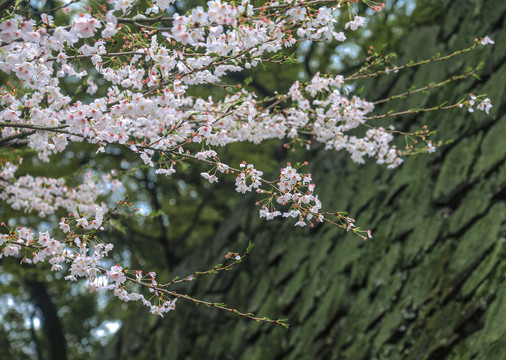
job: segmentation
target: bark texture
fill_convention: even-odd
[[[430,104],[479,88],[493,100],[494,106],[490,116],[455,111],[408,118],[405,125],[409,128],[426,123],[436,128],[440,139],[455,139],[439,153],[411,158],[398,170],[388,171],[373,164],[358,167],[343,155],[320,151],[313,162],[313,176],[321,197],[328,209],[345,209],[374,231],[374,239],[364,242],[328,225],[302,231],[293,229],[290,223],[266,223],[258,221],[258,209],[252,209],[252,200],[246,201],[218,232],[215,241],[180,269],[179,274],[202,267],[203,259],[211,265],[217,262],[217,254],[244,249],[250,240],[257,245],[252,254],[239,268],[225,274],[190,284],[186,291],[212,301],[221,301],[242,311],[251,311],[258,315],[289,319],[290,329],[252,322],[217,311],[179,302],[177,311],[160,320],[147,316],[143,310],[123,327],[104,354],[103,359],[362,359],[417,360],[440,359],[504,359],[506,355],[506,240],[506,118],[505,114],[506,62],[506,2],[502,0],[441,0],[435,14],[427,14],[427,21],[403,40],[403,60],[418,60],[439,51],[443,55],[470,44],[475,36],[491,35],[496,44],[468,57],[460,57],[451,62],[434,64],[412,72],[375,80],[374,87],[389,94],[401,93],[413,85],[446,79],[485,58],[481,84],[474,78],[453,85],[429,98]],[[406,109],[420,106],[420,96],[394,105]]]

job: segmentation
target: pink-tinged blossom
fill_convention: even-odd
[[[431,141],[428,141],[427,144],[427,152],[429,153],[431,153],[435,152],[437,148],[433,145]]]
[[[283,214],[279,211],[270,211],[266,208],[262,208],[260,211],[260,218],[265,218],[266,220],[270,220],[274,219],[274,218],[282,215]]]
[[[77,226],[86,227],[88,226],[88,222],[86,218],[83,217],[76,220],[76,222]]]
[[[215,182],[218,182],[218,178],[213,174],[214,175],[211,175],[207,172],[202,172],[200,175],[205,179],[209,181],[211,184]]]
[[[306,226],[306,223],[305,222],[301,217],[298,222],[295,223],[295,226],[299,226],[302,227]]]
[[[365,18],[364,18],[360,16],[354,16],[356,17],[352,20],[351,20],[345,24],[345,29],[349,28],[354,31],[358,29],[359,27],[364,26],[365,22]]]
[[[3,248],[2,254],[0,254],[0,257],[3,253],[3,256],[13,256],[19,254],[20,250],[21,250],[21,246],[16,244],[10,244]]]
[[[495,40],[494,42],[490,37],[486,36],[481,39],[481,45],[494,44],[495,44]]]
[[[156,170],[155,172],[156,174],[160,174],[164,175],[169,176],[175,173],[176,171],[173,166],[172,164],[170,167],[171,168],[165,169],[161,168]]]
[[[490,109],[494,106],[491,104],[491,100],[489,98],[485,98],[477,107],[477,109],[481,110],[486,112],[486,114],[489,114]]]
[[[9,235],[7,234],[0,234],[0,246],[1,246],[6,243],[9,239]]]
[[[97,29],[102,27],[101,22],[94,18],[89,14],[82,14],[76,19],[74,21],[71,31],[79,37],[83,38],[87,38],[92,37],[95,33]]]
[[[221,163],[217,163],[217,170],[221,172],[222,173],[224,173],[228,171],[229,170],[229,166],[225,164]]]
[[[111,267],[111,268],[107,273],[109,280],[117,284],[121,284],[125,282],[126,280],[122,267],[120,265],[116,265]]]

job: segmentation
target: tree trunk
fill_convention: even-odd
[[[66,343],[62,325],[58,316],[56,308],[47,291],[45,284],[37,280],[31,280],[26,282],[34,303],[40,310],[43,316],[42,325],[44,333],[48,346],[49,354],[49,358],[53,360],[66,360],[67,358]]]
[[[438,91],[430,97],[415,97],[393,104],[399,109],[417,108],[425,98],[436,105],[446,100],[458,100],[478,87],[492,99],[494,107],[490,114],[469,114],[464,109],[403,119],[405,128],[413,130],[427,123],[438,131],[437,139],[455,141],[434,154],[409,158],[399,169],[391,171],[371,163],[361,167],[354,164],[345,156],[322,151],[312,163],[316,191],[328,209],[347,210],[359,219],[359,226],[372,229],[375,238],[366,242],[327,225],[303,231],[286,222],[266,223],[258,221],[257,210],[243,205],[219,231],[212,246],[201,251],[198,263],[189,261],[180,271],[179,276],[202,267],[202,263],[215,264],[227,250],[246,248],[249,240],[256,244],[254,251],[238,268],[210,279],[199,279],[186,289],[191,295],[225,303],[240,310],[274,318],[288,318],[290,330],[266,324],[260,324],[215,310],[178,302],[176,311],[167,315],[157,329],[141,342],[128,341],[140,333],[136,318],[125,324],[117,339],[121,346],[107,348],[104,358],[134,359],[128,355],[136,348],[136,358],[149,359],[376,359],[403,360],[468,359],[504,360],[506,352],[506,268],[504,264],[506,224],[506,118],[505,114],[506,59],[506,2],[502,0],[436,0],[418,17],[419,25],[404,40],[398,64],[429,57],[438,51],[443,55],[471,45],[475,37],[489,35],[498,42],[495,46],[484,47],[475,55],[459,57],[449,62],[434,63],[410,73],[401,73],[374,81],[370,88],[393,95],[417,85],[448,78],[485,59],[481,82],[471,78]],[[148,317],[144,312],[135,317]]]

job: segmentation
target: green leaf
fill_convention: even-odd
[[[247,252],[250,252],[253,248],[255,245],[251,242],[249,242],[247,250]]]

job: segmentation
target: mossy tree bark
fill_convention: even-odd
[[[104,352],[104,359],[384,359],[504,359],[506,346],[506,240],[506,140],[505,91],[506,85],[506,27],[506,2],[502,0],[422,1],[426,17],[401,43],[400,61],[428,57],[437,52],[444,54],[469,45],[475,37],[490,35],[497,43],[469,57],[464,56],[447,63],[434,64],[413,72],[373,81],[368,88],[381,90],[382,94],[396,94],[410,87],[450,77],[485,59],[481,82],[471,78],[425,98],[428,105],[450,99],[458,100],[462,95],[479,88],[493,100],[494,106],[490,116],[456,111],[402,119],[404,128],[413,129],[427,123],[438,131],[438,138],[455,141],[436,154],[411,158],[398,170],[388,171],[373,164],[357,166],[343,156],[321,151],[315,153],[313,176],[327,208],[345,209],[374,231],[374,239],[366,243],[327,225],[303,231],[293,229],[293,224],[259,222],[251,199],[246,200],[219,230],[213,242],[178,270],[182,274],[202,267],[203,260],[210,264],[218,262],[217,255],[246,247],[249,240],[256,244],[253,254],[237,269],[222,275],[190,284],[185,290],[255,314],[289,319],[289,331],[271,325],[254,323],[213,310],[179,302],[177,311],[161,321],[146,316],[141,309],[132,321],[125,324],[113,343]],[[421,96],[390,105],[401,108],[420,107]]]

